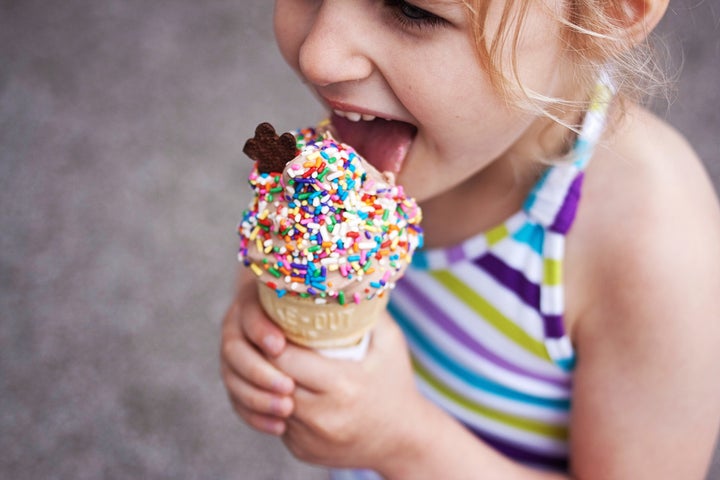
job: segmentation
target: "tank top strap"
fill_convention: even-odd
[[[607,71],[602,71],[595,88],[588,110],[585,114],[579,134],[568,156],[568,160],[550,167],[546,170],[525,201],[523,208],[530,217],[551,231],[565,235],[572,225],[580,198],[585,169],[588,164],[605,126],[608,109],[615,91]]]

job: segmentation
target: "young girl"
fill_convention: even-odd
[[[224,320],[222,340],[223,379],[238,415],[257,430],[281,436],[288,448],[301,460],[332,467],[336,478],[439,479],[512,478],[702,478],[708,466],[720,418],[720,348],[720,215],[714,192],[696,155],[678,133],[631,100],[642,86],[637,68],[652,65],[643,54],[646,38],[665,12],[669,0],[276,0],[275,33],[284,58],[330,111],[337,137],[353,146],[380,169],[391,171],[424,208],[425,245],[393,292],[388,313],[378,322],[367,357],[361,362],[332,360],[290,344],[259,307],[254,279],[242,270],[236,297]]]

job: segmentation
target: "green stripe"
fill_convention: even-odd
[[[509,232],[506,225],[503,224],[490,230],[485,234],[488,245],[492,246],[499,242],[508,236]]]
[[[438,392],[452,402],[474,413],[518,429],[538,434],[550,438],[562,440],[567,440],[568,436],[567,427],[547,424],[540,421],[516,416],[477,404],[460,395],[434,377],[413,357],[413,366],[416,374],[420,376],[423,380],[434,388]]]
[[[543,283],[544,285],[553,286],[561,285],[563,280],[562,277],[563,262],[560,260],[545,258],[544,261],[544,278]]]
[[[466,304],[470,308],[480,315],[491,325],[524,349],[538,357],[552,362],[544,343],[532,337],[516,324],[506,317],[476,292],[447,270],[431,271],[432,276]]]

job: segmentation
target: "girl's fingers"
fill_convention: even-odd
[[[272,361],[280,370],[294,379],[298,384],[302,385],[306,388],[316,392],[321,392],[328,388],[328,379],[336,379],[341,380],[338,377],[344,369],[352,368],[354,362],[343,366],[339,366],[340,360],[334,360],[324,357],[317,352],[310,349],[288,344],[283,354]]]
[[[279,436],[284,434],[287,428],[285,420],[274,416],[261,414],[250,410],[238,402],[233,401],[232,402],[234,409],[238,416],[242,418],[245,422],[253,428],[261,432]]]
[[[370,345],[366,357],[360,362],[345,360],[330,359],[310,349],[295,346],[291,344],[287,345],[283,354],[271,360],[277,368],[294,379],[296,383],[314,392],[322,392],[330,388],[336,390],[344,384],[344,377],[355,369],[361,368],[361,364],[371,365],[376,364],[384,358],[386,352],[396,350],[405,351],[403,338],[399,328],[387,314],[383,312],[371,334]],[[376,351],[382,353],[382,355],[376,355]],[[334,379],[333,383],[327,380]]]
[[[254,282],[243,282],[241,277],[238,293],[223,319],[220,352],[221,375],[234,409],[241,418],[253,428],[262,432],[275,435],[282,435],[287,427],[284,419],[290,415],[294,408],[294,401],[288,396],[294,391],[294,382],[290,377],[280,371],[269,362],[267,355],[279,355],[285,347],[285,339],[281,332],[266,316],[259,305],[257,299],[256,286]]]
[[[281,418],[286,418],[292,413],[294,404],[292,399],[288,396],[279,395],[260,389],[238,377],[227,372],[224,372],[225,384],[229,394],[235,404],[241,405],[247,411],[262,415],[266,415]]]
[[[289,425],[293,422],[299,422],[304,424],[313,422],[318,414],[319,397],[317,393],[299,386],[295,390],[292,397],[293,405],[293,409],[291,415],[285,418]]]
[[[286,340],[284,334],[277,325],[270,320],[262,309],[257,299],[256,293],[251,296],[251,292],[243,292],[246,299],[243,304],[242,320],[240,324],[243,333],[249,341],[255,345],[268,356],[274,357],[280,354],[286,346]],[[253,283],[252,285],[247,287],[257,289],[257,285]]]
[[[277,369],[242,337],[242,335],[235,338],[224,339],[222,347],[222,364],[227,367],[229,371],[225,377],[226,384],[234,374],[261,389],[287,395],[293,392],[294,382],[290,377]]]

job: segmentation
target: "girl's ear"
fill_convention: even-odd
[[[625,36],[630,44],[634,45],[643,41],[657,25],[664,15],[669,4],[669,0],[621,0],[618,2],[612,2],[612,11],[610,12],[619,27],[624,31]]]

